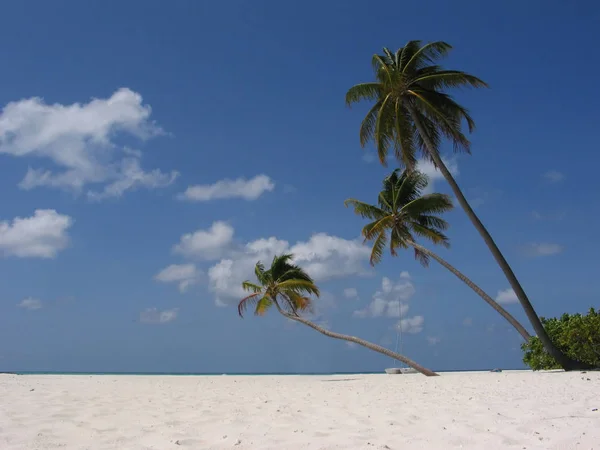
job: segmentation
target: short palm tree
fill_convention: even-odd
[[[414,169],[419,152],[425,159],[432,161],[448,182],[459,203],[485,242],[519,300],[532,326],[546,349],[561,365],[566,371],[588,367],[581,363],[570,359],[553,344],[520,283],[490,234],[467,201],[456,181],[441,158],[439,151],[443,136],[453,142],[454,150],[470,153],[470,142],[462,130],[462,122],[466,122],[470,133],[474,128],[475,124],[467,109],[460,105],[447,93],[447,89],[465,87],[488,87],[485,82],[474,76],[461,71],[445,69],[435,63],[450,51],[451,45],[441,41],[424,44],[414,39],[394,53],[385,47],[382,55],[374,55],[372,60],[376,81],[358,84],[348,90],[345,101],[349,105],[364,100],[375,102],[363,120],[360,130],[360,140],[362,147],[372,140],[376,145],[380,161],[384,166],[390,149],[394,150],[396,158],[409,170]]]
[[[426,267],[430,257],[434,259],[466,284],[515,328],[527,342],[531,337],[524,327],[510,314],[466,276],[439,256],[416,242],[415,236],[425,238],[433,243],[449,247],[449,238],[442,232],[448,228],[448,223],[437,215],[452,209],[453,205],[449,196],[437,193],[421,195],[422,190],[427,186],[428,180],[426,176],[417,171],[401,171],[397,169],[384,179],[383,188],[378,197],[378,205],[372,205],[353,199],[346,200],[346,206],[352,206],[357,214],[374,221],[365,226],[362,231],[365,240],[374,242],[370,259],[372,266],[381,261],[386,245],[388,241],[391,254],[395,256],[398,249],[413,248],[417,259]]]
[[[300,313],[310,311],[312,306],[311,295],[320,296],[319,290],[310,276],[300,267],[292,263],[293,254],[284,254],[274,257],[270,268],[266,269],[259,261],[255,267],[255,272],[257,283],[246,281],[242,283],[243,289],[252,293],[240,301],[238,307],[238,312],[241,318],[248,307],[252,306],[256,315],[263,315],[272,305],[285,317],[291,320],[302,323],[329,337],[355,343],[400,361],[412,367],[421,373],[428,376],[436,376],[436,373],[401,355],[380,346],[355,337],[332,332],[302,317]]]

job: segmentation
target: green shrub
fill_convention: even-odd
[[[573,359],[590,364],[596,367],[600,367],[600,308],[597,312],[592,307],[587,315],[575,314],[563,314],[560,318],[540,319],[550,338],[557,347]],[[538,337],[532,337],[530,341],[521,345],[524,354],[523,362],[533,370],[548,370],[561,368],[554,358],[547,353]]]

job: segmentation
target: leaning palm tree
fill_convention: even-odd
[[[427,239],[433,243],[449,247],[449,238],[442,232],[448,228],[448,223],[437,215],[452,209],[453,205],[449,196],[437,193],[421,195],[422,191],[428,184],[427,176],[417,171],[403,171],[399,176],[399,169],[395,169],[383,182],[383,189],[378,196],[378,205],[371,205],[351,198],[345,201],[346,206],[352,206],[358,215],[373,220],[363,228],[362,233],[366,241],[374,241],[370,259],[372,266],[381,261],[385,247],[388,242],[391,254],[395,256],[399,248],[404,249],[412,247],[416,257],[422,265],[427,266],[431,257],[466,284],[515,328],[528,343],[531,336],[527,331],[516,319],[466,276],[439,256],[416,242],[415,236]]]
[[[470,133],[474,128],[475,124],[467,109],[456,102],[446,91],[451,88],[470,87],[488,87],[485,82],[474,76],[461,71],[445,69],[435,63],[450,51],[451,46],[444,42],[432,42],[424,45],[415,39],[393,53],[385,47],[382,55],[374,55],[372,60],[376,81],[358,84],[348,90],[345,101],[349,105],[364,100],[375,102],[360,125],[360,142],[363,147],[371,140],[375,142],[380,162],[385,165],[389,150],[393,149],[396,159],[411,171],[415,166],[419,155],[432,162],[448,182],[459,203],[485,242],[519,300],[530,322],[545,348],[560,364],[566,371],[586,367],[586,365],[570,359],[553,344],[516,276],[491,236],[468,202],[440,155],[440,147],[443,136],[453,143],[454,151],[470,153],[470,142],[462,130],[463,119],[467,124]]]
[[[274,257],[270,268],[266,269],[259,261],[255,267],[255,272],[257,283],[246,281],[241,284],[245,291],[253,292],[238,303],[238,312],[241,318],[247,308],[252,306],[256,315],[264,315],[268,309],[274,305],[279,312],[285,317],[308,326],[329,337],[355,343],[400,361],[412,367],[426,376],[436,376],[436,373],[401,355],[385,348],[353,336],[332,332],[302,317],[299,313],[312,311],[312,304],[311,295],[319,297],[320,293],[312,278],[300,267],[292,263],[293,254],[284,254]]]

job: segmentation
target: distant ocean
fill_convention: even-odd
[[[309,372],[297,373],[283,372],[261,373],[237,373],[197,372],[68,372],[46,371],[23,371],[1,372],[0,373],[6,373],[20,375],[102,375],[145,376],[221,376],[225,375],[234,376],[263,376],[276,375],[280,376],[289,375],[315,375],[319,376],[326,375],[345,375],[368,374],[378,374],[383,373],[383,370],[379,372]]]
[[[230,373],[214,372],[71,372],[49,371],[16,371],[0,372],[0,374],[33,375],[79,375],[86,376],[95,375],[122,376],[221,376],[225,375],[232,376],[264,376],[275,375],[279,376],[310,375],[318,376],[331,375],[350,375],[373,374],[381,374],[385,373],[383,369],[381,371],[363,372],[303,372],[299,373],[281,372],[257,373],[234,372]],[[453,370],[438,370],[438,372],[458,372],[481,371],[491,370],[489,369],[455,369]],[[506,368],[503,370],[523,370],[523,368]]]

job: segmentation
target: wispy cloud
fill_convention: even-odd
[[[429,336],[426,338],[429,345],[434,346],[441,342],[441,339],[437,337]]]
[[[358,297],[358,292],[356,288],[347,288],[343,290],[344,297],[351,299],[357,299]]]
[[[36,310],[40,309],[44,306],[43,305],[41,300],[30,297],[28,297],[19,302],[16,306],[24,309],[31,310]]]
[[[563,180],[564,180],[565,176],[564,174],[556,170],[549,170],[543,174],[543,178],[550,182],[555,183],[557,183]]]
[[[147,324],[162,324],[170,322],[176,319],[178,314],[178,308],[167,310],[160,311],[156,308],[150,308],[140,313],[140,322]]]
[[[555,255],[561,253],[564,249],[564,247],[556,243],[531,243],[524,246],[524,251],[527,256],[535,257],[539,257]]]
[[[212,200],[238,198],[250,201],[258,199],[262,195],[267,192],[273,191],[275,184],[271,178],[266,175],[262,174],[249,179],[244,178],[230,179],[224,179],[212,184],[199,185],[189,186],[184,193],[178,195],[178,199],[199,202],[204,202]]]

